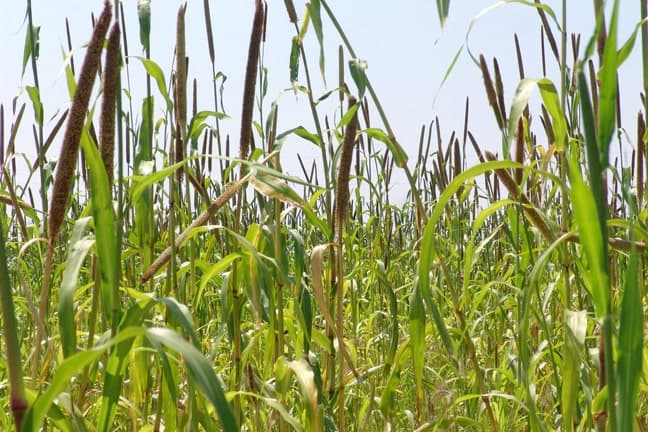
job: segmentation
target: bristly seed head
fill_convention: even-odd
[[[261,41],[263,33],[264,18],[265,12],[261,0],[256,0],[256,6],[249,46],[244,86],[239,149],[239,156],[242,160],[247,159],[252,139],[252,121],[254,105],[254,93],[256,84]],[[241,175],[243,172],[243,165],[241,165]]]
[[[95,26],[80,73],[68,120],[54,179],[53,189],[48,221],[48,238],[51,248],[59,231],[63,221],[71,188],[78,156],[79,145],[90,97],[99,66],[105,37],[112,17],[112,10],[110,3],[106,1],[102,12]]]
[[[350,192],[349,191],[349,179],[350,171],[353,155],[353,147],[356,140],[356,134],[358,125],[357,118],[357,110],[353,115],[352,119],[346,127],[343,141],[338,170],[336,195],[334,205],[334,224],[337,240],[341,241],[342,234],[348,206]],[[352,109],[357,103],[355,96],[349,96],[348,101],[349,109]]]
[[[497,93],[494,85],[485,59],[483,55],[480,55],[480,67],[481,69],[488,100],[488,101],[495,115],[498,126],[502,130],[504,127],[503,117],[499,111],[499,105],[497,97]]]
[[[113,176],[113,168],[115,137],[115,115],[116,95],[118,91],[119,72],[120,64],[120,31],[119,24],[115,23],[111,28],[108,39],[108,45],[104,70],[104,81],[102,109],[100,123],[100,150],[102,158],[109,180],[109,184],[112,184]]]

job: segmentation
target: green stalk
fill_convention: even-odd
[[[38,153],[38,162],[40,182],[40,188],[41,200],[43,205],[43,209],[49,208],[47,191],[45,185],[45,175],[44,170],[45,162],[44,155],[45,151],[43,148],[44,137],[43,126],[43,121],[37,121],[38,125],[38,139],[37,143]],[[33,22],[31,0],[27,0],[27,14],[30,38],[31,63],[34,85],[36,88],[40,89],[39,84],[38,71],[35,50],[35,35]],[[47,227],[47,220],[48,214],[44,211],[43,227]]]
[[[603,370],[608,390],[608,423],[611,431],[616,431],[616,418],[615,395],[616,389],[613,350],[613,337],[614,321],[612,313],[612,306],[610,296],[607,220],[607,211],[604,199],[603,168],[599,154],[599,148],[594,123],[594,117],[584,73],[580,71],[579,76],[579,90],[581,98],[581,105],[584,121],[585,140],[587,147],[587,158],[590,177],[590,189],[595,202],[598,224],[602,240],[598,260],[600,276],[606,277],[604,281],[594,281],[595,284],[605,284],[598,292],[606,297],[598,300],[602,306],[595,312],[602,319],[603,333],[603,350],[604,360]],[[596,294],[593,301],[597,302]]]
[[[345,229],[350,198],[349,185],[349,177],[358,125],[357,116],[356,97],[349,96],[349,110],[356,108],[351,121],[346,127],[343,139],[336,184],[336,193],[334,205],[334,240],[337,246],[335,250],[333,266],[336,266],[337,279],[335,281],[337,285],[336,290],[336,325],[340,335],[344,333],[344,240],[343,236]],[[344,366],[345,358],[340,354],[339,358],[338,381],[338,427],[340,431],[345,431],[345,385],[344,380],[345,370]],[[339,340],[341,346],[345,341]]]
[[[141,143],[142,149],[140,152],[143,159],[152,159],[153,151],[153,101],[151,89],[151,76],[147,72],[146,77],[146,95],[145,100],[146,116],[141,120],[147,131]],[[155,224],[153,206],[153,192],[151,188],[147,188],[146,195],[147,208],[148,214],[145,216],[148,221],[148,227],[144,227],[141,234],[148,240],[148,244],[141,244],[143,261],[145,268],[149,266],[153,255],[154,241],[154,229]],[[150,32],[151,24],[151,14],[150,1],[138,2],[138,12],[140,27],[140,41],[145,52],[145,59],[151,60]],[[153,281],[150,282],[149,290],[153,291]],[[137,164],[142,160],[138,160]]]
[[[641,36],[642,34],[642,55],[643,63],[642,61],[643,69],[643,92],[646,97],[644,99],[644,113],[648,115],[648,23],[644,23],[642,26]],[[648,18],[648,3],[644,0],[639,0],[640,6],[641,20],[644,21]]]
[[[113,287],[114,305],[115,309],[112,331],[116,335],[118,324],[120,303],[120,296],[119,283],[121,280],[122,264],[122,245],[124,225],[124,195],[123,170],[123,162],[124,158],[123,151],[123,137],[122,108],[121,75],[121,67],[117,71],[116,113],[118,156],[117,167],[118,179],[117,204],[116,227],[115,231],[117,239],[115,252],[117,255],[117,271],[116,280],[119,282]],[[115,10],[114,14],[115,18],[115,23],[121,28],[119,9],[120,5],[120,0],[114,0],[114,6]]]
[[[256,85],[261,42],[265,17],[265,8],[260,0],[255,1],[255,11],[249,43],[241,113],[239,156],[240,160],[246,160],[249,156],[252,139],[252,130],[255,89]],[[233,341],[232,362],[234,366],[234,391],[238,392],[241,388],[242,378],[242,371],[241,358],[242,354],[241,343],[241,323],[240,319],[241,295],[238,285],[238,268],[233,267],[231,283],[232,301],[232,332]],[[245,199],[244,189],[240,189],[237,194],[234,224],[234,232],[238,232],[241,226],[242,209]],[[237,396],[232,402],[235,417],[240,425],[243,419],[241,408],[241,398]],[[243,181],[246,171],[246,165],[240,164],[239,181]]]
[[[5,248],[4,228],[0,228],[0,309],[2,312],[3,332],[5,336],[6,353],[9,372],[10,400],[11,409],[13,414],[16,430],[20,430],[24,415],[28,408],[28,403],[26,399],[24,386],[21,355],[20,350],[20,343],[18,339],[18,326],[16,318],[10,281]]]
[[[570,280],[570,259],[565,247],[560,247],[560,252],[562,271],[560,279],[564,294],[564,311],[562,315],[564,328],[564,343],[563,356],[565,360],[562,370],[562,379],[560,383],[561,401],[561,409],[564,430],[568,432],[573,431],[576,420],[577,402],[572,396],[578,391],[578,356],[571,332],[566,324],[566,312],[571,309],[571,300],[572,294]],[[567,97],[568,93],[567,84],[567,0],[562,0],[562,18],[560,64],[560,77],[561,81],[560,94],[560,105],[562,113],[566,113]],[[561,193],[561,228],[563,232],[568,232],[569,197],[568,193]],[[559,154],[559,173],[562,184],[567,184],[568,162],[567,150]]]

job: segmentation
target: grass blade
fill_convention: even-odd
[[[639,258],[638,251],[634,250],[630,253],[628,270],[624,273],[626,277],[620,315],[617,367],[618,393],[618,431],[629,431],[633,429],[634,419],[637,413],[636,409],[643,364],[643,332],[642,287],[638,264]]]
[[[63,355],[66,358],[76,352],[76,332],[77,334],[74,307],[74,294],[78,285],[78,278],[80,270],[90,249],[95,244],[95,240],[84,235],[92,218],[82,218],[77,220],[74,226],[71,237],[69,250],[60,290],[59,305],[59,324]]]
[[[99,150],[88,134],[84,134],[82,144],[90,175],[90,189],[98,258],[100,270],[102,294],[102,303],[106,317],[116,331],[120,309],[116,302],[115,295],[119,282],[117,278],[119,267],[117,249],[117,239],[115,229],[115,218],[112,199],[108,177]]]
[[[10,273],[7,264],[6,245],[4,235],[4,224],[0,224],[0,306],[2,313],[3,330],[5,341],[7,364],[8,369],[11,400],[11,409],[14,419],[16,430],[20,430],[24,414],[28,407],[24,387],[21,355],[18,337],[18,324],[16,318],[10,280],[9,277]]]

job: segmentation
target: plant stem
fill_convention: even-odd
[[[7,365],[9,370],[10,400],[11,409],[14,417],[15,426],[18,432],[21,428],[23,417],[28,407],[28,403],[26,399],[24,386],[20,345],[18,338],[18,324],[16,319],[6,254],[4,234],[4,223],[0,227],[0,309],[2,312],[3,332],[6,340],[6,345]]]
[[[417,229],[420,234],[427,223],[427,216],[422,203],[419,192],[416,186],[416,181],[405,161],[402,166],[399,166],[404,172],[407,178],[417,211]],[[370,81],[367,79],[366,85],[381,119],[391,140],[396,147],[400,146],[392,129],[390,123]],[[323,6],[347,49],[353,58],[358,58],[350,43],[345,33],[332,11],[328,5],[326,0],[321,0],[321,5]]]

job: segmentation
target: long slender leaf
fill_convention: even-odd
[[[63,353],[64,357],[68,357],[76,351],[76,325],[73,298],[78,285],[79,273],[88,253],[95,242],[92,238],[85,237],[85,233],[92,218],[80,218],[75,223],[70,241],[70,246],[67,259],[60,290],[59,305],[58,311],[59,317],[59,324]]]

